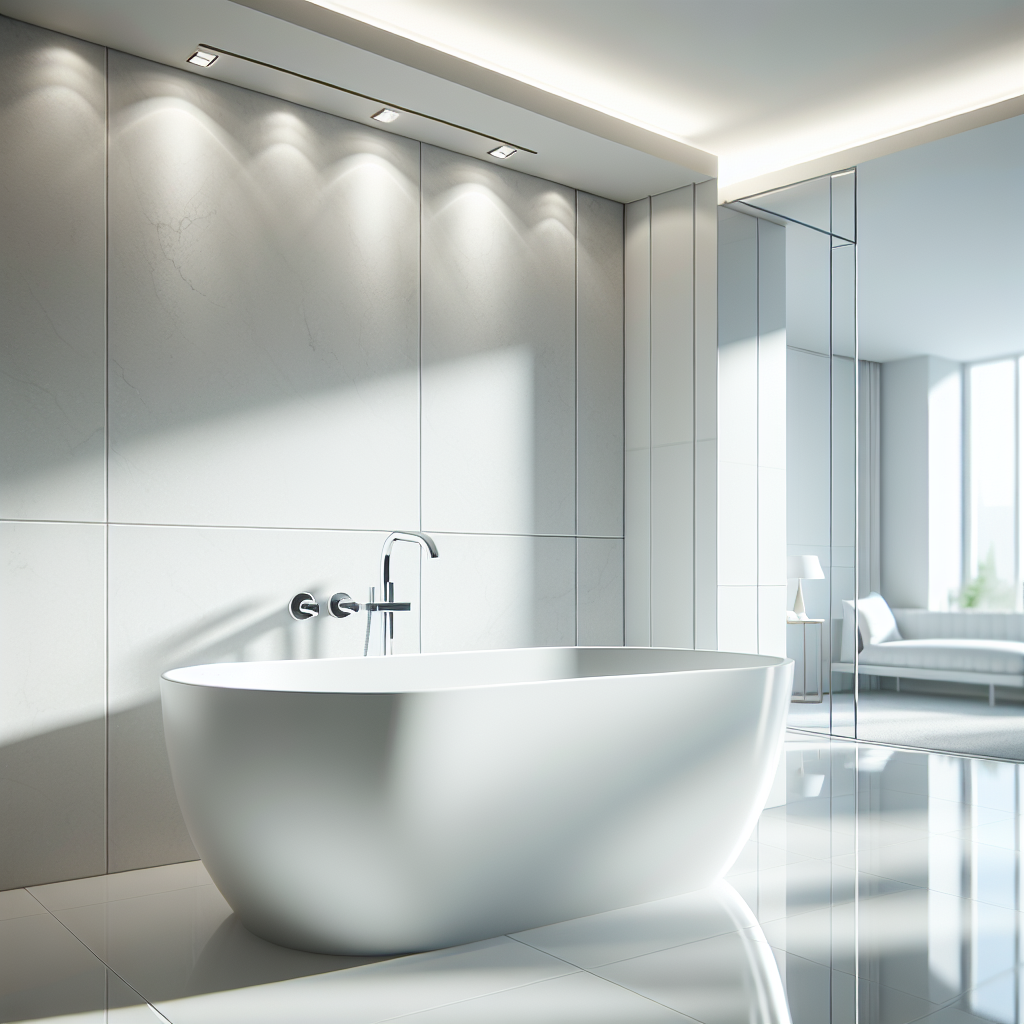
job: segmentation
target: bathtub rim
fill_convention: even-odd
[[[533,652],[559,653],[583,651],[617,651],[720,655],[725,659],[741,659],[740,663],[709,667],[679,667],[658,671],[623,672],[615,671],[599,674],[558,674],[548,678],[502,680],[494,682],[457,682],[444,685],[390,685],[378,687],[365,686],[329,689],[308,687],[264,685],[256,686],[218,679],[180,678],[181,674],[201,672],[222,676],[229,674],[243,676],[261,668],[300,664],[314,664],[377,663],[386,660],[380,657],[347,656],[334,658],[274,659],[239,662],[218,662],[184,666],[167,670],[161,674],[161,681],[205,689],[259,693],[362,695],[400,695],[461,692],[502,687],[537,685],[617,678],[652,679],[695,673],[752,672],[781,668],[794,661],[787,657],[701,649],[667,647],[582,645],[553,647],[505,648],[471,651],[411,653],[387,656],[386,663],[395,666],[415,661]]]

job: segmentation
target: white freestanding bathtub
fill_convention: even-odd
[[[250,931],[276,943],[316,952],[354,954],[411,952],[443,947],[644,902],[703,887],[724,873],[751,831],[771,783],[781,746],[794,664],[783,658],[651,648],[541,648],[374,658],[216,664],[170,671],[161,680],[164,726],[176,792],[192,839],[218,888]]]

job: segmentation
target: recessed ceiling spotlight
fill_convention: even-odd
[[[390,123],[394,121],[400,116],[399,112],[389,108],[385,107],[376,113],[371,115],[372,119],[385,123]]]
[[[509,145],[503,144],[488,152],[488,154],[498,159],[507,159],[518,152],[517,148]]]
[[[198,49],[188,58],[188,62],[199,67],[209,67],[216,60],[218,55],[202,49]]]

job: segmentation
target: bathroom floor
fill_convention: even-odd
[[[289,950],[261,941],[239,925],[198,861],[0,893],[0,1020],[196,1024],[435,1022],[630,1024],[694,1020],[710,1024],[766,1022],[877,1024],[1019,1022],[1024,1014],[1021,840],[1022,765],[790,735],[785,761],[754,834],[724,882],[704,891],[442,951],[388,959],[328,957]]]

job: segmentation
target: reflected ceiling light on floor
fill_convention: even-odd
[[[488,154],[497,159],[507,159],[519,151],[516,148],[509,145],[501,145],[492,150],[490,150]]]
[[[370,116],[375,120],[384,123],[390,123],[394,121],[400,116],[398,111],[385,107],[380,110],[376,113]]]
[[[202,49],[198,49],[186,60],[190,63],[200,67],[208,67],[217,60],[217,54]]]

